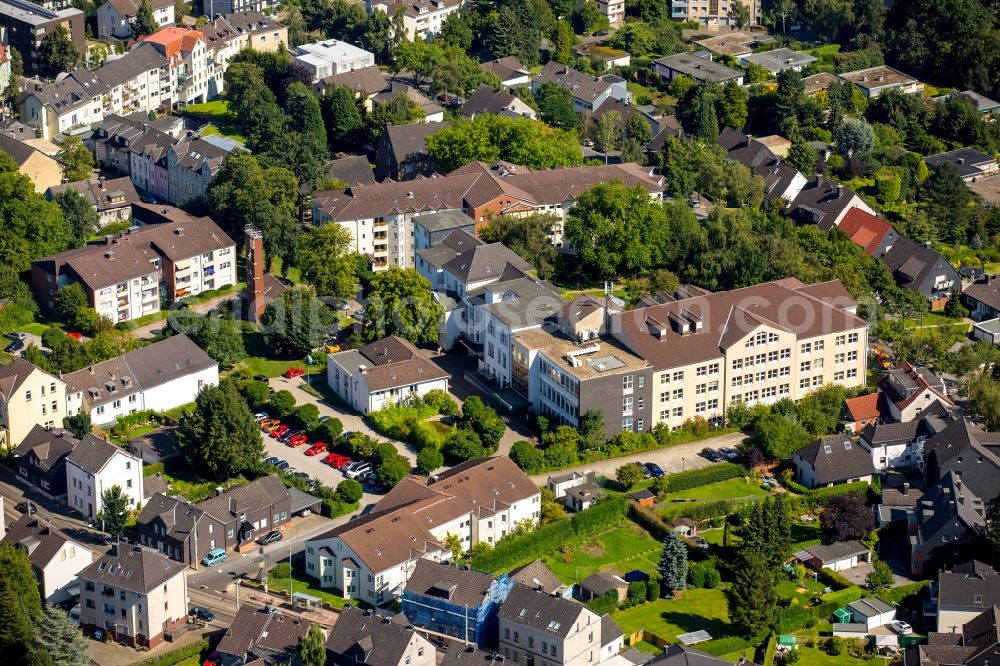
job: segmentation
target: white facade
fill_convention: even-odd
[[[122,16],[110,1],[97,8],[98,34],[99,39],[106,41],[112,38],[121,39],[132,39],[131,21],[135,16],[134,12],[129,16]],[[160,27],[175,23],[175,10],[173,2],[153,6],[153,14]]]
[[[375,64],[374,55],[370,52],[346,42],[335,40],[327,40],[319,42],[304,44],[296,47],[295,61],[304,66],[311,72],[315,81],[330,76],[363,68]]]
[[[67,503],[73,509],[79,512],[87,519],[95,519],[102,508],[102,493],[116,485],[128,496],[133,506],[139,506],[143,501],[143,481],[142,462],[139,458],[121,448],[105,464],[96,474],[90,473],[72,460],[72,456],[66,460],[67,485]],[[86,438],[77,448],[87,446]]]
[[[353,408],[364,415],[398,403],[402,400],[414,397],[422,397],[432,390],[448,391],[449,381],[448,377],[398,387],[375,390],[369,388],[364,370],[352,372],[337,363],[335,354],[330,354],[328,358],[327,373],[327,382],[337,395]]]
[[[921,463],[924,443],[927,439],[923,434],[905,443],[897,442],[886,443],[875,445],[862,438],[858,439],[863,448],[871,453],[873,465],[880,471],[891,469],[915,467]]]
[[[98,314],[108,318],[114,323],[132,320],[160,310],[159,281],[159,271],[154,271],[147,274],[118,284],[105,287],[94,292],[94,307]],[[64,276],[60,275],[60,283],[64,282]]]
[[[94,553],[88,548],[73,541],[65,541],[59,551],[41,571],[40,585],[43,602],[49,604],[56,604],[71,599],[69,589],[78,583],[77,574],[94,560]]]
[[[369,13],[377,10],[392,15],[401,8],[403,9],[402,18],[404,35],[396,37],[411,40],[425,40],[431,38],[440,32],[442,24],[449,14],[457,11],[461,8],[462,2],[450,0],[429,0],[417,3],[401,5],[380,0],[366,0]]]

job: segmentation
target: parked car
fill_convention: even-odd
[[[604,37],[608,36],[609,32],[608,30],[604,29],[597,31],[592,34],[596,37]]]
[[[310,478],[309,474],[305,472],[301,471],[294,471],[294,476],[305,480],[309,480]]]
[[[291,428],[287,425],[283,424],[279,424],[269,432],[270,436],[275,439],[278,439],[287,433]]]
[[[267,375],[259,374],[253,376],[254,380],[266,383],[268,383],[269,379]]]
[[[66,336],[78,342],[82,341],[82,333],[71,331],[66,332]]]
[[[225,562],[226,558],[226,551],[222,548],[214,548],[203,558],[202,563],[206,566],[213,566]]]
[[[341,454],[333,452],[335,453],[330,453],[324,458],[323,462],[337,469],[341,469],[352,462],[350,458]]]
[[[32,502],[28,501],[24,501],[16,504],[15,509],[21,513],[28,516],[32,515],[37,512],[37,508]]]
[[[263,536],[257,539],[256,542],[261,545],[266,545],[277,542],[282,540],[283,536],[280,531],[275,530],[270,532]]]
[[[214,621],[215,617],[215,614],[207,608],[199,606],[192,606],[188,615],[197,620],[208,623]]]
[[[270,415],[265,412],[259,412],[253,415],[258,424],[262,424],[265,421],[271,419]]]
[[[327,451],[327,445],[322,442],[316,442],[312,447],[308,448],[305,452],[305,456],[314,456],[319,455]]]
[[[280,421],[276,419],[266,419],[260,423],[260,429],[264,432],[268,433],[275,428],[281,425]]]
[[[21,351],[24,347],[24,343],[19,340],[15,340],[7,345],[4,351],[8,353],[15,353]]]
[[[363,480],[363,477],[372,472],[372,467],[370,463],[366,461],[356,461],[344,466],[343,470],[346,477],[352,479],[356,479]]]
[[[4,336],[12,340],[18,340],[22,341],[26,339],[26,333],[13,331],[4,334]]]
[[[736,460],[739,456],[739,452],[735,449],[728,447],[723,447],[717,450],[727,459],[730,460]]]
[[[306,373],[304,370],[297,368],[289,368],[283,373],[283,377],[290,379],[302,376]]]
[[[714,463],[723,461],[725,459],[718,452],[711,448],[707,447],[700,452],[701,456]]]
[[[290,468],[290,464],[286,461],[280,458],[274,465],[278,469],[282,471],[286,471]]]
[[[909,624],[904,621],[900,620],[893,620],[890,624],[891,629],[900,635],[908,635],[912,633],[912,628]]]
[[[280,460],[274,456],[267,456],[262,461],[264,465],[275,465]]]
[[[278,440],[292,448],[294,448],[308,442],[308,436],[296,431],[290,431]]]
[[[81,611],[81,607],[79,603],[70,610],[68,615],[70,620],[75,626],[79,627],[80,623]]]
[[[291,428],[281,433],[277,438],[280,443],[286,444],[294,437],[301,434],[301,430]]]
[[[689,539],[700,549],[708,549],[709,545],[707,541],[703,538],[699,536],[694,536]]]
[[[660,466],[655,463],[650,462],[644,464],[645,469],[647,470],[650,476],[655,478],[664,476],[664,472]]]

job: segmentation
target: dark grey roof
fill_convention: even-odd
[[[113,548],[78,574],[81,579],[143,594],[147,594],[155,588],[166,583],[178,575],[184,575],[186,565],[180,562],[174,561],[154,551],[137,546],[122,544]]]
[[[22,515],[18,520],[9,526],[3,541],[19,545],[27,550],[28,558],[33,566],[41,570],[45,568],[66,544],[73,541],[69,537],[46,521],[36,516]],[[74,542],[77,547],[84,547]]]
[[[509,265],[526,272],[533,269],[525,260],[501,243],[493,243],[474,247],[460,254],[443,266],[448,271],[459,280],[465,283],[477,282],[502,277],[505,268]]]
[[[754,169],[763,164],[774,160],[776,156],[766,145],[754,139],[750,136],[727,126],[720,133],[716,142],[726,153],[727,158],[740,163],[749,168]]]
[[[689,53],[681,53],[657,59],[654,63],[685,75],[697,81],[714,81],[722,83],[732,80],[738,80],[743,77],[743,72],[725,66],[706,58],[702,58]]]
[[[981,113],[993,111],[1000,107],[1000,103],[971,90],[967,90],[959,93],[964,97],[971,101]]]
[[[412,219],[413,225],[418,225],[430,232],[437,232],[468,227],[476,224],[475,220],[470,217],[460,210],[449,209],[429,213],[425,213],[414,216]]]
[[[548,283],[528,278],[520,278],[514,280],[493,284],[488,287],[490,291],[502,294],[500,301],[483,306],[485,310],[513,329],[536,326],[557,314],[565,304],[557,290]]]
[[[129,176],[99,181],[80,181],[58,185],[49,188],[48,192],[51,196],[68,190],[72,190],[82,195],[99,212],[124,208],[130,208],[132,204],[141,201]]]
[[[462,115],[469,118],[481,114],[500,114],[517,99],[514,95],[497,89],[482,83],[469,97],[463,105],[461,111]]]
[[[278,475],[272,474],[243,485],[232,487],[225,492],[197,503],[196,507],[220,521],[226,523],[233,519],[238,513],[272,506],[280,502],[288,500],[290,496],[288,490]],[[231,509],[231,500],[235,501],[235,514]]]
[[[958,149],[926,157],[924,160],[929,167],[938,167],[949,163],[956,167],[960,175],[964,178],[977,175],[983,173],[979,166],[985,166],[996,163],[996,158],[987,155],[971,147],[965,147]]]
[[[880,614],[888,613],[893,611],[893,607],[877,597],[871,596],[848,603],[848,606],[851,610],[859,613],[867,617],[871,617]]]
[[[590,501],[592,502],[604,497],[607,494],[596,484],[587,482],[580,485],[569,488],[565,490],[565,494],[581,501]]]
[[[388,88],[389,84],[382,71],[376,64],[366,67],[325,77],[314,86],[320,92],[339,85],[345,86],[355,93],[361,93],[367,96],[373,95]]]
[[[386,127],[386,138],[391,151],[397,162],[401,164],[415,157],[422,159],[427,157],[426,138],[437,131],[451,126],[451,122],[441,122],[437,123],[421,123],[402,125],[391,125]]]
[[[374,172],[366,157],[362,156],[350,156],[330,161],[326,177],[339,180],[350,186],[358,184],[369,184],[375,182]]]
[[[401,663],[403,655],[416,634],[405,625],[354,607],[344,609],[340,614],[326,641],[328,655],[335,666],[353,666],[360,663],[393,666]]]
[[[553,594],[565,586],[561,581],[539,558],[530,563],[514,569],[509,573],[509,577],[515,581],[534,589],[539,589],[548,594]]]
[[[559,597],[554,597],[532,589],[519,583],[515,583],[500,610],[499,616],[501,620],[530,627],[566,638],[581,615],[585,612],[590,612],[582,605],[570,600]]]
[[[1000,442],[1000,433],[987,432],[964,419],[957,419],[927,441],[924,448],[924,458],[936,468],[940,477],[951,471],[960,474],[963,484],[974,493],[987,502],[994,500],[1000,493],[1000,458],[997,454],[997,446]]]
[[[742,60],[761,65],[774,74],[790,68],[802,66],[816,61],[817,57],[787,48],[780,48],[769,51],[742,56]]]
[[[603,647],[616,640],[623,637],[623,632],[621,629],[610,615],[605,615],[601,617],[601,646]]]
[[[818,175],[809,181],[791,204],[789,213],[793,216],[801,216],[800,208],[809,211],[816,217],[818,226],[825,231],[829,230],[833,225],[833,221],[842,213],[851,206],[857,195],[852,190],[832,181],[827,180],[822,175]]]
[[[476,571],[466,570],[447,564],[421,558],[417,562],[405,586],[405,591],[412,594],[445,599],[452,604],[474,608],[489,598],[490,589],[494,581],[493,577]]]
[[[837,542],[826,545],[819,544],[805,549],[805,550],[824,563],[836,561],[868,553],[870,549],[857,541],[851,540],[852,541]]]
[[[130,51],[118,58],[107,60],[103,66],[94,72],[94,76],[110,88],[119,86],[135,78],[144,72],[167,67],[167,58],[159,52],[151,43],[139,41]]]
[[[457,641],[453,641],[448,644],[447,649],[439,666],[495,666],[504,662],[495,659],[496,652],[485,650],[481,650],[473,646],[465,646]]]
[[[38,152],[35,148],[25,143],[4,134],[0,134],[0,150],[10,155],[18,166],[23,166],[34,154]]]
[[[125,354],[63,376],[68,391],[83,391],[91,408],[140,390],[147,390],[185,376],[218,365],[207,354],[184,334],[179,334],[129,352]]]
[[[1000,573],[985,563],[974,560],[957,566],[951,572],[941,572],[938,581],[938,602],[941,607],[977,607],[987,608],[994,605],[1000,605]]]
[[[796,454],[811,466],[814,470],[817,481],[822,484],[833,483],[859,477],[869,476],[876,473],[872,459],[872,454],[859,444],[851,441],[849,435],[833,435],[816,440],[798,450]]]
[[[482,240],[474,236],[463,229],[455,229],[444,238],[430,248],[418,250],[416,254],[434,268],[440,269],[471,247],[479,246],[485,244]],[[422,216],[414,219],[414,223],[420,223],[419,220],[428,216]]]
[[[663,653],[646,662],[646,666],[732,666],[732,662],[694,650],[679,643],[675,643],[668,646]],[[752,663],[741,657],[736,666],[754,666]]]
[[[914,419],[916,420],[900,423],[887,423],[871,424],[864,427],[860,434],[861,438],[870,443],[880,445],[896,442],[902,442],[907,443],[914,440],[917,436],[930,434],[923,419]]]
[[[606,572],[599,571],[591,574],[580,582],[580,587],[597,596],[627,588],[628,583],[616,576]]]
[[[28,457],[36,467],[43,471],[47,471],[59,465],[77,446],[78,442],[68,431],[60,429],[48,430],[36,423],[14,451],[15,457]]]
[[[311,623],[298,617],[285,614],[279,611],[271,612],[267,609],[244,605],[225,632],[216,649],[221,653],[237,657],[241,660],[256,658],[264,659],[266,663],[290,663],[295,658],[299,639],[307,633]]]
[[[586,74],[552,60],[547,63],[533,81],[540,86],[549,83],[557,84],[567,89],[573,98],[581,100],[587,103],[592,103],[600,96],[606,93],[612,84],[608,77],[597,77]]]
[[[938,482],[929,488],[917,509],[919,525],[919,538],[922,543],[929,545],[943,543],[942,534],[955,535],[954,527],[962,527],[967,536],[984,536],[986,531],[985,507],[982,500],[952,471],[947,471]]]
[[[962,295],[966,298],[977,301],[996,310],[1000,310],[1000,278],[987,275],[977,280],[972,284],[965,288]]]
[[[956,272],[939,252],[904,237],[900,236],[885,255],[883,259],[892,271],[902,287],[917,288],[935,268],[940,266],[942,270],[953,273],[955,281],[959,280]]]
[[[179,498],[158,493],[150,496],[136,520],[137,525],[150,525],[159,519],[165,527],[167,535],[184,542],[194,529],[196,522],[204,515],[204,511]]]
[[[73,451],[67,455],[67,460],[84,470],[92,474],[98,474],[111,459],[119,452],[135,460],[137,464],[141,464],[138,458],[128,451],[87,433],[80,441]]]

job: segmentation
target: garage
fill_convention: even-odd
[[[895,619],[895,608],[876,597],[868,597],[849,603],[847,607],[851,610],[853,622],[859,624],[865,624],[868,630],[888,624]]]
[[[857,567],[859,563],[871,563],[871,553],[869,549],[858,541],[846,541],[825,545],[818,545],[805,549],[812,559],[808,561],[809,566],[817,571],[826,568],[836,571],[843,571]]]

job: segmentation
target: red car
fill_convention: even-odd
[[[304,370],[297,368],[289,368],[283,373],[283,377],[288,378],[294,378],[302,376],[306,373]]]
[[[307,435],[299,434],[291,437],[287,443],[287,446],[294,448],[307,443],[308,439]]]
[[[276,439],[287,432],[291,428],[287,425],[282,424],[276,427],[269,432],[269,436]]]
[[[336,453],[329,453],[323,461],[323,462],[330,465],[336,469],[340,469],[351,461],[349,457]]]
[[[78,342],[82,340],[82,334],[78,332],[73,332],[71,331],[66,333],[66,336]]]
[[[327,445],[322,442],[316,442],[312,447],[308,448],[305,452],[305,456],[315,456],[324,453],[327,449]]]

